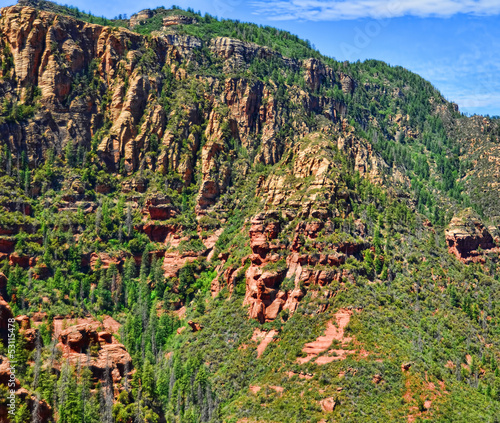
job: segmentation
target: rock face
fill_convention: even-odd
[[[140,24],[141,23],[154,16],[154,12],[149,9],[145,9],[133,15],[130,18],[129,24],[130,28],[134,28]]]
[[[492,236],[486,227],[484,226],[479,217],[472,209],[467,209],[452,219],[445,232],[446,240],[450,253],[455,255],[457,258],[465,263],[472,262],[479,262],[484,261],[483,253],[490,251],[498,253],[497,249]]]
[[[198,21],[194,18],[183,15],[172,15],[174,16],[170,16],[163,18],[163,24],[164,28],[177,25],[187,25],[194,24]]]
[[[48,403],[44,400],[39,400],[36,396],[31,394],[28,390],[22,387],[18,379],[15,379],[15,384],[14,388],[9,385],[10,370],[9,369],[10,365],[8,360],[4,357],[0,355],[0,384],[6,389],[13,389],[16,398],[20,399],[21,404],[26,404],[29,410],[38,410],[37,421],[44,422],[52,421],[52,409]],[[2,400],[0,404],[0,421],[4,421],[7,422],[12,421],[8,412],[9,410],[6,403]]]
[[[131,174],[142,166],[163,173],[176,171],[188,185],[192,181],[197,160],[201,160],[202,176],[197,210],[202,214],[225,192],[233,177],[233,169],[228,163],[235,157],[230,141],[234,139],[250,150],[259,152],[255,160],[266,164],[277,164],[284,151],[284,140],[279,131],[291,121],[300,121],[299,116],[288,116],[275,96],[275,85],[239,78],[229,78],[222,82],[206,77],[198,77],[205,90],[202,95],[208,107],[189,102],[182,105],[184,117],[173,130],[166,127],[171,118],[155,99],[160,97],[164,77],[160,71],[164,63],[177,81],[190,77],[179,64],[196,59],[196,51],[203,45],[199,39],[170,32],[158,35],[151,40],[122,28],[112,29],[37,10],[31,7],[14,6],[2,9],[0,43],[10,50],[14,67],[11,78],[0,83],[0,92],[6,92],[11,101],[23,101],[26,86],[37,86],[41,89],[40,110],[31,119],[31,125],[0,125],[0,136],[7,141],[12,152],[25,151],[32,167],[51,149],[60,154],[70,141],[76,147],[89,148],[91,139],[104,125],[109,125],[97,148],[98,158],[110,171]],[[273,59],[297,73],[303,67],[306,86],[314,92],[325,81],[344,87],[349,77],[337,73],[317,59],[301,61],[286,58],[269,48],[225,37],[211,39],[209,47],[213,54],[224,61],[226,69],[246,70],[254,59]],[[289,87],[290,102],[303,105],[305,112],[323,115],[330,124],[338,122],[347,111],[344,104],[331,98],[319,97],[295,87]],[[112,94],[106,102],[99,91],[81,95],[72,84],[77,75],[86,74]],[[176,15],[165,18],[165,25],[193,24],[193,18]],[[145,10],[131,17],[131,28],[154,15],[154,11]],[[304,123],[294,123],[296,138],[309,133],[309,129]],[[165,219],[174,212],[167,207],[158,207],[155,216]],[[142,68],[140,62],[145,50],[151,53],[149,69]],[[194,128],[206,123],[206,142],[201,148],[202,133]],[[98,183],[94,189],[105,193],[111,187]],[[87,187],[75,184],[75,192],[82,194]],[[228,109],[228,113],[221,113],[220,109]]]
[[[1,271],[0,274],[0,297],[7,298],[7,283],[8,281],[6,276]]]
[[[334,281],[340,281],[349,275],[336,269],[340,264],[344,263],[346,256],[358,254],[364,245],[356,243],[341,243],[328,247],[333,251],[329,254],[312,254],[302,251],[302,239],[314,240],[320,231],[327,233],[333,232],[331,221],[302,222],[297,225],[293,241],[289,246],[277,238],[282,230],[282,215],[276,211],[272,211],[265,213],[261,213],[253,218],[250,230],[250,244],[253,252],[249,257],[251,264],[245,273],[246,281],[246,292],[244,304],[249,306],[249,316],[262,322],[275,320],[282,310],[288,310],[291,315],[295,312],[300,301],[305,295],[309,289],[326,285]],[[318,242],[316,248],[321,251],[325,246]],[[286,288],[281,287],[285,280],[289,281]]]
[[[165,220],[176,217],[180,212],[173,206],[171,201],[167,198],[163,198],[158,196],[159,197],[153,197],[147,200],[143,213],[148,214],[152,220]]]
[[[110,332],[102,330],[100,322],[94,322],[90,323],[85,323],[69,327],[60,333],[58,339],[59,340],[58,347],[62,350],[63,358],[69,360],[70,364],[88,366],[96,380],[105,380],[107,371],[109,371],[114,383],[120,381],[124,375],[132,370],[132,361],[130,356],[123,345],[117,342]]]

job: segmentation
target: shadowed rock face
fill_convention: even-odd
[[[446,240],[450,253],[455,255],[458,259],[464,262],[477,261],[485,260],[479,250],[494,250],[496,247],[492,236],[488,230],[483,224],[475,212],[471,209],[467,209],[452,219],[445,232]]]

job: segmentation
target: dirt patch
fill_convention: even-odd
[[[292,371],[288,371],[287,374],[289,378],[291,378],[296,375],[298,375],[300,379],[304,379],[308,380],[313,378],[315,376],[312,374],[307,374],[300,372],[302,373],[296,373]]]
[[[319,402],[321,407],[324,412],[331,412],[335,409],[336,405],[336,402],[334,398],[325,398]]]
[[[284,389],[283,387],[277,386],[269,386],[269,388],[274,390],[281,395],[283,393]]]
[[[260,358],[260,357],[264,352],[266,348],[273,340],[274,336],[278,333],[276,330],[272,330],[268,332],[268,333],[257,328],[254,332],[252,339],[253,341],[260,342],[257,348],[257,357]]]
[[[250,389],[251,392],[255,394],[259,392],[261,389],[261,387],[256,385],[250,385],[249,389]]]
[[[343,347],[354,339],[353,338],[345,336],[345,329],[349,323],[352,312],[351,310],[341,309],[335,315],[335,321],[336,325],[329,321],[325,330],[325,334],[319,337],[314,341],[305,345],[302,351],[307,354],[306,357],[301,357],[297,359],[299,363],[303,364],[309,362],[320,354],[328,350],[334,340],[339,341]],[[326,364],[338,360],[344,360],[348,354],[352,354],[356,352],[352,350],[337,349],[333,349],[328,352],[329,356],[323,356],[316,359],[316,364]]]

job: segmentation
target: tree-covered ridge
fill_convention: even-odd
[[[329,97],[347,104],[348,115],[363,137],[372,143],[390,167],[395,163],[407,173],[421,212],[425,212],[432,221],[439,219],[443,222],[444,215],[439,216],[439,210],[448,208],[441,203],[435,204],[429,195],[429,191],[437,190],[466,206],[474,206],[481,212],[481,205],[477,202],[472,205],[461,181],[470,166],[470,161],[460,157],[469,151],[450,139],[449,129],[445,128],[441,116],[442,107],[455,119],[460,117],[455,105],[446,102],[437,89],[419,76],[399,66],[390,66],[380,61],[370,60],[354,63],[343,63],[317,53],[309,44],[286,32],[270,27],[260,27],[254,24],[214,18],[208,15],[203,18],[192,10],[170,9],[159,8],[154,10],[155,15],[134,29],[142,33],[162,30],[162,18],[176,12],[199,18],[197,24],[180,26],[176,32],[201,38],[207,45],[214,37],[229,37],[269,47],[284,56],[296,59],[317,58],[337,72],[347,72],[356,82],[356,88],[352,95],[347,95],[340,90],[340,85],[326,78],[313,90],[313,94]],[[290,87],[297,84],[304,90],[310,89],[304,81],[303,72],[285,71],[280,62],[266,61],[262,64],[257,60],[249,68],[246,76],[250,78],[257,76],[265,80],[272,80],[285,98]]]

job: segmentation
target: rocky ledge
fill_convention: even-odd
[[[496,245],[490,231],[486,228],[477,214],[471,209],[467,209],[455,216],[454,216],[445,232],[446,240],[448,247],[450,253],[455,255],[460,260],[465,263],[476,262],[485,262],[485,254],[490,253],[497,255],[500,251]]]

